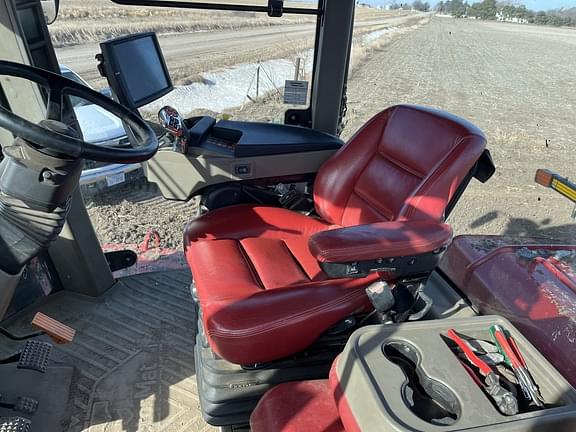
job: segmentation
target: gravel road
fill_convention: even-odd
[[[312,39],[315,29],[315,24],[288,24],[267,27],[211,32],[196,32],[159,35],[159,41],[168,66],[172,70],[182,67],[192,68],[195,63],[202,63],[208,60],[212,68],[218,68],[229,57],[243,52],[252,53],[256,51],[277,46],[283,43],[289,43],[293,45],[302,40]],[[96,69],[95,55],[100,53],[99,43],[58,47],[56,51],[59,62],[65,64],[79,74],[90,83],[96,83],[102,81]],[[415,15],[406,15],[372,19],[365,19],[356,23],[356,29],[363,29],[378,28],[384,26],[398,26],[415,19]]]
[[[576,160],[572,151],[576,134],[576,59],[573,55],[576,43],[576,31],[541,27],[440,18],[433,18],[429,24],[391,39],[357,67],[350,77],[348,123],[343,136],[348,137],[372,115],[388,106],[399,103],[414,103],[435,106],[465,117],[479,125],[487,134],[491,151],[498,169],[497,174],[485,185],[473,181],[449,220],[457,233],[482,233],[542,236],[563,241],[576,241],[576,228],[570,217],[572,207],[568,201],[533,183],[534,171],[540,167],[546,167],[567,175],[573,174]],[[160,229],[167,246],[180,247],[183,226],[193,213],[194,205],[187,203],[166,203],[151,189],[143,189],[112,200],[104,197],[89,204],[89,211],[102,241],[139,241],[149,227]]]

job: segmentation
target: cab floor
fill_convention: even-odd
[[[72,344],[53,347],[52,366],[75,366],[68,399],[60,421],[62,431],[114,432],[199,431],[214,430],[202,420],[199,408],[194,366],[194,349],[196,318],[190,291],[191,276],[187,270],[134,275],[120,279],[112,289],[100,298],[94,299],[72,293],[63,292],[49,297],[46,303],[22,314],[9,325],[9,329],[20,334],[30,330],[29,322],[36,311],[41,311],[76,329],[78,334]],[[21,343],[1,344],[0,353],[4,356],[13,353]],[[46,430],[33,422],[32,431]],[[46,394],[46,399],[64,395]]]

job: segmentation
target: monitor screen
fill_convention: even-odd
[[[155,33],[143,33],[116,39],[102,43],[101,46],[106,74],[111,87],[118,97],[120,103],[135,108],[140,107],[155,100],[169,92],[173,87]]]

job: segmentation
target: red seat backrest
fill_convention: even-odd
[[[387,109],[375,116],[352,137],[349,142],[321,167],[314,186],[314,198],[316,209],[320,216],[330,223],[345,226],[395,220],[442,220],[445,209],[458,187],[485,149],[486,139],[483,133],[474,125],[463,119],[441,111],[417,106],[399,105]]]

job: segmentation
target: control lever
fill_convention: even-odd
[[[185,154],[187,153],[188,139],[188,130],[180,113],[174,108],[170,106],[165,106],[159,110],[158,115],[159,121],[163,127],[175,137],[173,148],[174,151]]]
[[[376,311],[383,315],[385,315],[392,310],[396,302],[390,286],[386,281],[378,280],[366,288],[366,293],[370,301],[374,307]]]

